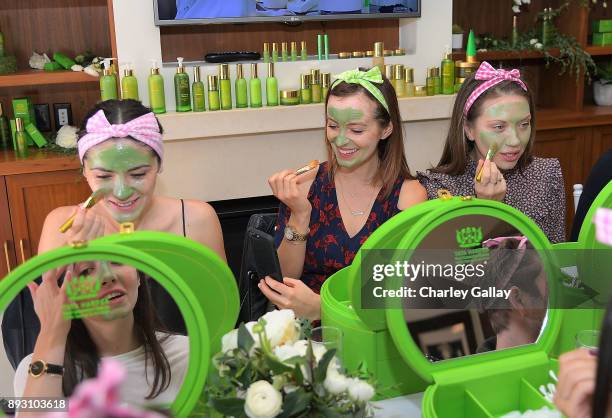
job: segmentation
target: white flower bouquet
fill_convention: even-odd
[[[289,309],[266,313],[259,321],[245,324],[225,335],[222,340],[222,351],[215,356],[214,360],[218,373],[209,380],[207,392],[210,407],[218,413],[228,416],[248,418],[301,417],[368,417],[372,415],[372,410],[368,403],[375,393],[374,387],[366,380],[359,377],[346,375],[341,369],[334,349],[327,350],[321,343],[300,339],[300,329],[293,312]],[[361,377],[367,374],[361,371]]]

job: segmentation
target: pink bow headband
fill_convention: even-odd
[[[83,164],[83,159],[87,151],[91,148],[111,138],[118,138],[131,137],[140,142],[152,148],[163,162],[163,147],[162,138],[157,120],[152,112],[139,117],[124,124],[111,125],[104,114],[103,110],[98,110],[87,122],[86,127],[87,133],[78,142],[79,159]]]
[[[475,75],[475,80],[485,81],[472,92],[467,101],[464,108],[464,114],[466,117],[471,107],[478,98],[485,92],[492,87],[506,80],[509,80],[517,83],[526,91],[528,91],[527,87],[524,82],[520,79],[521,75],[519,69],[513,69],[509,71],[501,69],[497,70],[492,67],[488,62],[484,61],[478,69]]]

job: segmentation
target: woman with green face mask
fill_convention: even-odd
[[[213,208],[205,202],[160,196],[153,193],[163,159],[162,128],[150,109],[135,100],[110,100],[99,103],[87,116],[79,134],[78,148],[84,175],[92,191],[96,193],[96,204],[89,209],[78,206],[57,208],[48,215],[45,221],[38,249],[39,253],[76,241],[88,241],[97,237],[118,232],[121,223],[132,222],[136,230],[162,231],[182,235],[199,242],[210,248],[225,260],[222,232],[218,218]],[[64,234],[59,227],[73,214],[76,214],[73,224]]]
[[[565,242],[565,193],[560,164],[557,159],[534,157],[532,153],[535,136],[535,109],[532,95],[518,70],[496,70],[484,61],[477,72],[463,83],[455,102],[449,130],[441,159],[436,167],[418,175],[418,179],[426,187],[429,199],[438,198],[438,189],[445,189],[454,195],[468,195],[501,201],[521,211],[534,220],[553,243]]]
[[[284,170],[269,177],[269,183],[274,194],[281,202],[277,221],[275,241],[284,278],[282,283],[269,277],[259,283],[259,287],[266,297],[279,308],[294,310],[298,316],[312,320],[320,319],[320,306],[319,291],[324,281],[335,272],[350,264],[359,248],[375,229],[398,212],[426,199],[426,191],[410,174],[405,157],[401,122],[396,95],[389,81],[382,76],[377,66],[368,71],[354,70],[339,74],[326,99],[326,145],[328,153],[328,161],[302,175],[293,170]]]

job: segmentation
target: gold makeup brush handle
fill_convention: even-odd
[[[481,182],[482,176],[484,169],[484,162],[482,166],[477,174],[476,178],[476,182]]]
[[[69,218],[68,218],[66,222],[60,226],[59,230],[61,233],[65,233],[71,228],[73,224],[77,214],[75,213]]]

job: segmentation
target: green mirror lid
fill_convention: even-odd
[[[361,253],[363,250],[382,249],[395,249],[403,237],[418,220],[426,214],[444,207],[449,202],[444,202],[439,199],[424,202],[416,205],[399,213],[384,223],[372,233],[360,248],[349,268],[347,284],[349,297],[351,298],[351,304],[357,315],[370,329],[377,330],[386,328],[386,321],[384,309],[361,309]]]
[[[609,181],[608,183],[596,197],[588,211],[583,221],[578,238],[578,242],[581,244],[582,248],[592,249],[597,248],[609,248],[596,240],[596,230],[595,225],[593,222],[593,218],[598,208],[612,208],[612,181]]]
[[[473,368],[482,364],[515,357],[521,354],[532,354],[532,358],[544,358],[543,354],[551,352],[561,324],[561,310],[549,308],[546,328],[536,343],[508,349],[434,362],[427,360],[407,329],[403,309],[387,309],[385,313],[388,327],[395,344],[403,358],[425,381],[433,382],[435,374],[444,373],[460,376],[466,366]],[[452,200],[439,202],[444,209],[431,212],[419,219],[398,245],[398,249],[413,249],[436,228],[445,223],[467,215],[482,215],[498,219],[512,225],[527,237],[536,250],[550,250],[552,246],[545,235],[533,221],[521,212],[505,204],[490,200],[453,198]],[[554,277],[554,268],[552,260],[545,259],[544,263],[547,277]],[[556,296],[554,286],[549,286],[549,297],[552,301]]]
[[[206,380],[211,357],[208,327],[202,307],[193,291],[174,270],[145,252],[123,246],[103,244],[101,239],[92,241],[79,248],[62,247],[34,257],[18,267],[0,282],[0,307],[3,311],[26,285],[51,269],[80,261],[105,260],[132,266],[158,281],[171,295],[181,311],[188,330],[190,352],[188,369],[181,388],[171,408],[174,417],[187,417],[200,399]]]
[[[117,244],[142,251],[163,262],[175,271],[190,288],[203,310],[208,324],[211,352],[216,354],[221,348],[221,337],[234,328],[238,317],[240,303],[236,279],[226,263],[215,252],[195,241],[177,235],[161,232],[139,231],[132,233],[111,235],[101,238],[100,242],[110,244]]]

